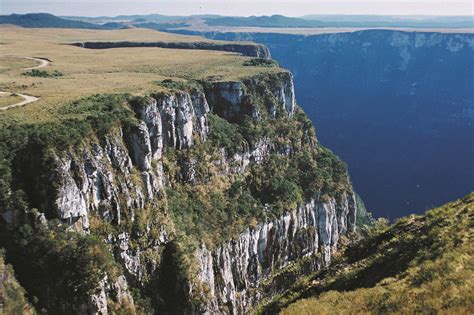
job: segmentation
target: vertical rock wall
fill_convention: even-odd
[[[266,77],[256,77],[240,82],[216,82],[205,88],[205,92],[190,92],[176,91],[133,100],[129,103],[137,120],[131,125],[118,127],[87,145],[58,154],[52,180],[57,185],[54,201],[58,217],[68,222],[77,230],[88,233],[90,213],[97,213],[101,219],[118,225],[125,219],[133,222],[138,211],[156,203],[164,197],[167,178],[163,166],[162,158],[164,149],[185,150],[191,148],[197,139],[206,140],[209,134],[207,115],[211,110],[225,119],[236,120],[246,113],[259,122],[263,114],[276,118],[279,112],[292,117],[296,109],[293,78],[289,72],[282,72],[275,75],[269,85]],[[355,230],[356,209],[353,192],[348,192],[338,198],[323,199],[318,196],[306,201],[295,209],[289,209],[281,217],[270,219],[244,231],[237,237],[210,249],[203,244],[196,250],[195,257],[198,267],[197,278],[176,286],[183,286],[189,300],[186,308],[197,313],[226,313],[239,314],[247,312],[260,298],[257,289],[262,281],[280,269],[307,256],[320,255],[319,267],[329,264],[333,253],[337,248],[339,237]],[[140,256],[147,248],[131,248],[129,232],[110,236],[108,242],[116,248],[116,256],[124,268],[126,277],[120,278],[123,283],[119,286],[125,293],[127,281],[140,283],[151,274],[159,274],[160,262],[156,261],[152,266],[144,266]],[[224,175],[243,174],[250,163],[261,163],[272,153],[288,156],[292,153],[292,148],[279,148],[273,138],[256,139],[254,145],[229,157],[223,148],[218,150],[221,156],[219,163]],[[90,301],[93,305],[88,308],[107,313],[104,299],[117,290],[110,289],[112,284],[102,284],[99,294]],[[170,231],[163,225],[159,235],[149,240],[147,247],[156,249],[171,242]],[[203,303],[195,306],[192,301],[204,293],[195,286],[200,283],[199,288],[207,288]],[[193,160],[185,167],[190,176],[183,176],[190,184],[195,183],[192,174]],[[264,108],[251,102],[251,95],[260,97],[265,101]]]

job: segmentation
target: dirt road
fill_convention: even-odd
[[[23,106],[28,104],[39,100],[39,98],[33,96],[22,94],[17,94],[19,93],[15,94],[23,98],[23,101],[10,105],[3,107],[0,108],[0,111],[6,110],[12,108]],[[8,96],[13,94],[14,93],[4,92],[0,91],[0,96],[4,95]]]
[[[32,60],[40,62],[40,64],[36,66],[22,69],[23,70],[32,70],[46,67],[47,66],[50,64],[50,61],[46,59],[42,58],[26,57],[21,58],[24,59]]]
[[[23,101],[11,105],[5,106],[0,108],[0,111],[2,111],[17,107],[25,106],[26,105],[35,102],[39,100],[39,98],[33,96],[22,94],[17,93],[15,94],[23,98]],[[20,70],[31,70],[43,68],[49,65],[50,61],[46,59],[42,58],[28,57],[22,57],[22,59],[26,59],[31,60],[38,61],[40,64],[36,66],[22,69]],[[9,92],[0,91],[0,96],[8,96],[14,94]]]

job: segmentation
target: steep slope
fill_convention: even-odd
[[[145,82],[131,93],[116,93],[121,81],[106,81],[115,93],[84,94],[79,97],[63,96],[66,101],[50,108],[48,120],[36,121],[25,118],[28,109],[17,109],[1,119],[0,140],[0,246],[6,247],[6,259],[13,267],[30,300],[36,308],[51,313],[229,313],[246,313],[269,292],[260,290],[261,284],[280,270],[294,264],[304,264],[301,275],[329,265],[341,238],[350,236],[356,229],[357,204],[345,165],[328,150],[318,144],[311,122],[296,104],[292,74],[270,62],[215,52],[205,52],[213,67],[190,60],[184,49],[182,56],[174,50],[173,60],[183,62],[186,69],[170,69],[169,64],[146,63],[147,48],[103,50],[105,58],[118,54],[123,58],[116,66],[130,75],[128,54],[133,54],[132,67],[146,80],[149,67],[153,69],[153,83]],[[102,77],[101,64],[94,64],[76,74],[72,65],[67,68],[85,88],[91,79]],[[71,46],[62,52],[74,54],[74,61],[91,54],[90,50]],[[69,82],[62,78],[56,79],[35,78],[43,87],[53,83],[64,88]],[[9,70],[8,74],[21,84],[33,79],[15,75],[17,70]],[[60,66],[66,57],[56,54],[54,59]],[[154,55],[166,56],[170,52],[153,50]],[[88,81],[79,79],[86,71]],[[49,93],[42,100],[54,100]],[[156,81],[156,73],[161,73],[161,80]],[[41,51],[50,51],[45,43]]]
[[[401,219],[391,227],[382,230],[354,245],[348,247],[343,255],[337,258],[331,267],[305,279],[301,279],[296,286],[262,308],[264,313],[272,314],[283,307],[282,314],[346,313],[383,313],[388,314],[411,313],[434,313],[465,314],[474,312],[474,279],[473,246],[474,194],[470,194],[464,198],[429,211],[423,216],[411,216]]]
[[[300,103],[317,127],[320,141],[331,149],[348,163],[355,187],[375,215],[394,218],[409,214],[415,211],[420,213],[432,207],[460,197],[474,190],[472,177],[474,154],[472,150],[474,88],[474,35],[461,33],[407,32],[384,30],[372,30],[359,32],[306,36],[277,34],[223,33],[207,33],[208,38],[231,40],[252,40],[266,45],[272,53],[272,57],[295,74],[296,88]]]
[[[3,253],[1,253],[0,258],[0,311],[3,314],[35,314],[34,310],[25,297],[25,291],[18,282],[15,276],[12,266],[5,264]]]

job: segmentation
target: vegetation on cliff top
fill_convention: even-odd
[[[346,313],[386,313],[390,314],[409,313],[472,313],[474,309],[474,244],[473,246],[474,193],[462,199],[429,211],[423,216],[412,215],[401,219],[392,226],[373,235],[348,248],[342,256],[337,258],[330,268],[319,272],[313,276],[301,279],[289,290],[270,303],[262,307],[261,312],[270,314],[282,309],[283,314]]]

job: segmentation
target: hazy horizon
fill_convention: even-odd
[[[0,6],[0,14],[18,13],[19,14],[40,12],[66,16],[109,16],[143,14],[182,15],[181,16],[212,14],[235,16],[268,15],[279,14],[297,17],[307,15],[358,15],[421,16],[473,16],[473,4],[469,1],[448,1],[426,0],[417,1],[403,0],[394,1],[388,0],[367,0],[363,1],[351,0],[313,1],[309,0],[283,1],[260,0],[256,1],[244,0],[233,1],[229,0],[182,0],[178,1],[160,0],[124,1],[126,0],[104,1],[76,0],[71,2],[58,0],[43,1],[25,0],[3,0]]]

